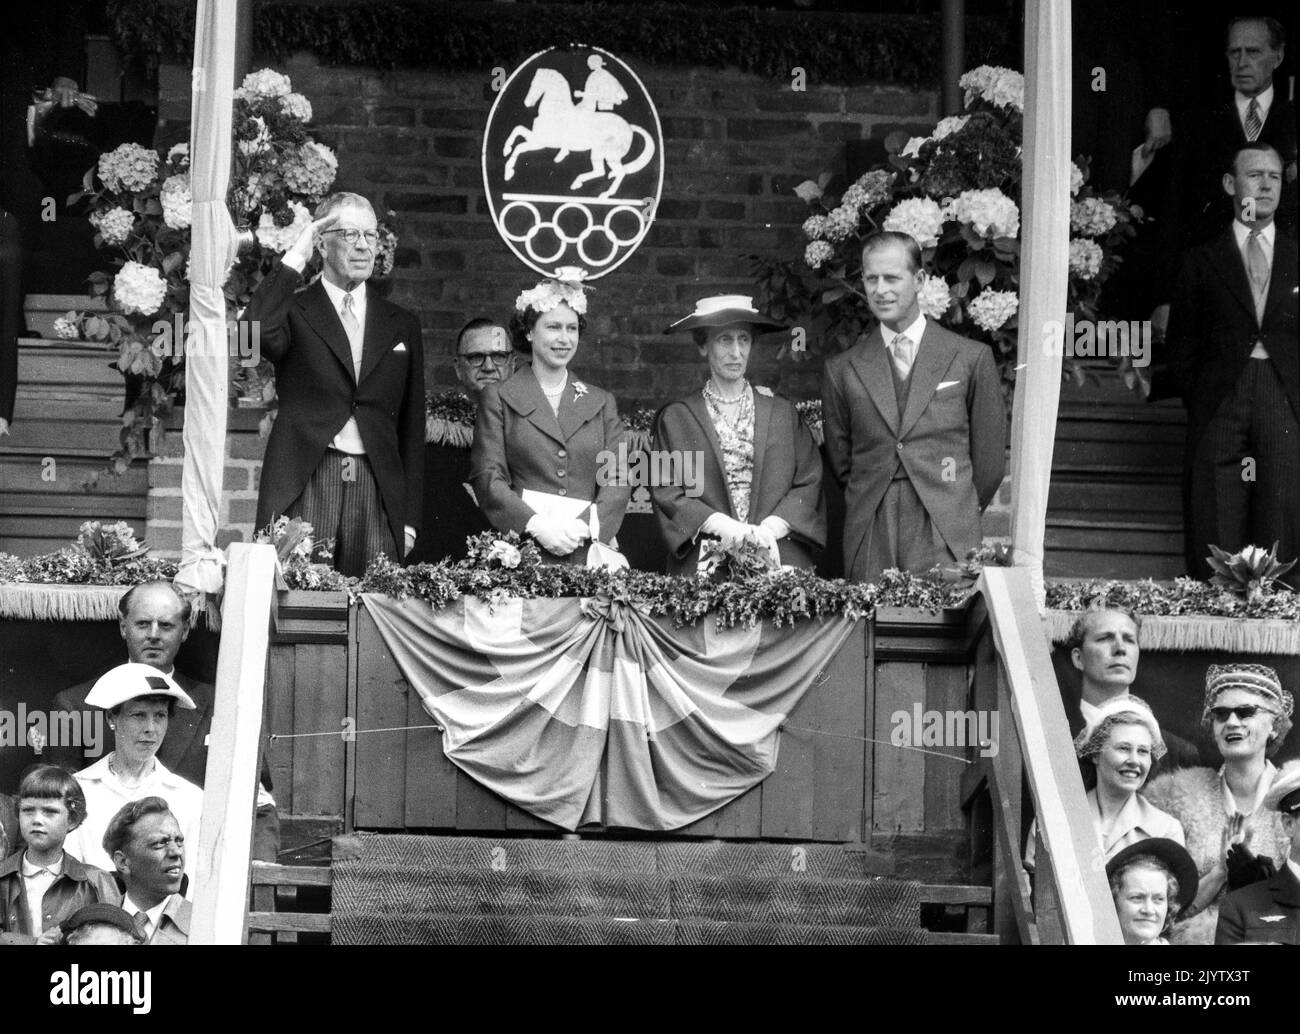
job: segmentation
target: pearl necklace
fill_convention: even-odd
[[[742,384],[742,390],[735,398],[724,398],[710,377],[706,382],[704,389],[704,394],[712,401],[718,404],[729,405],[737,404],[743,401],[746,397],[744,381]]]
[[[548,391],[543,387],[542,389],[545,396],[549,399],[553,399],[561,397],[567,385],[567,372],[565,378],[558,389],[554,392]]]

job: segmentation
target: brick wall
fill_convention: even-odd
[[[843,162],[844,142],[883,138],[893,131],[925,132],[939,116],[937,94],[880,86],[790,88],[789,84],[729,70],[635,66],[658,108],[665,137],[666,166],[663,195],[656,219],[640,249],[617,270],[596,281],[575,373],[617,394],[621,406],[657,405],[696,389],[702,381],[700,359],[687,341],[660,333],[667,324],[689,312],[695,299],[711,293],[754,293],[744,255],[751,253],[791,256],[802,250],[806,206],[791,193],[795,185]],[[420,313],[425,335],[427,381],[431,389],[455,386],[450,356],[454,333],[470,316],[485,313],[508,318],[516,295],[539,278],[514,257],[493,227],[481,184],[481,135],[494,99],[489,71],[477,74],[327,68],[303,54],[280,67],[314,106],[313,133],[340,157],[336,187],[357,191],[397,213],[401,240],[390,299]],[[262,449],[251,414],[232,411],[220,543],[251,537]],[[176,432],[150,467],[148,541],[160,552],[180,549],[180,435]],[[754,379],[794,398],[814,397],[819,389],[820,363],[775,361],[775,344],[755,351],[750,365]],[[163,140],[183,139],[190,108],[190,68],[163,66],[159,79]],[[988,535],[1007,534],[1009,493],[1005,485],[985,520]]]

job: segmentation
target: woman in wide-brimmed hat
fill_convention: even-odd
[[[531,534],[551,560],[573,563],[587,562],[589,539],[609,544],[622,524],[631,488],[601,474],[609,467],[606,458],[616,454],[624,433],[614,396],[569,374],[585,324],[587,299],[577,271],[561,270],[566,279],[548,279],[519,295],[511,328],[517,348],[532,355],[532,363],[502,383],[486,385],[480,397],[471,456],[471,483],[480,509],[494,529]]]
[[[709,373],[703,389],[664,407],[656,418],[654,445],[659,469],[677,470],[681,475],[652,489],[660,527],[668,549],[668,572],[691,575],[698,564],[701,539],[715,538],[727,543],[751,537],[765,547],[780,564],[811,569],[825,544],[826,523],[820,454],[793,404],[764,388],[751,386],[746,376],[754,336],[780,327],[760,314],[747,296],[725,295],[700,299],[693,313],[667,328],[666,333],[690,332]]]
[[[1182,769],[1158,776],[1148,787],[1147,799],[1179,820],[1185,831],[1187,847],[1198,866],[1201,884],[1188,916],[1173,931],[1173,943],[1213,944],[1219,902],[1226,893],[1272,874],[1274,863],[1283,865],[1290,846],[1278,813],[1264,809],[1262,802],[1279,775],[1269,758],[1275,755],[1289,731],[1294,704],[1291,694],[1283,689],[1276,669],[1250,662],[1225,665],[1211,665],[1207,671],[1202,724],[1211,731],[1224,763],[1218,770],[1204,767]]]
[[[1126,945],[1169,944],[1167,936],[1180,912],[1191,904],[1197,892],[1198,876],[1195,863],[1185,848],[1175,840],[1157,837],[1142,840],[1125,847],[1107,862],[1106,872]]]

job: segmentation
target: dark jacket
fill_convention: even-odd
[[[790,525],[790,535],[779,541],[782,563],[811,569],[826,540],[826,508],[822,493],[822,463],[818,449],[794,406],[788,400],[754,391],[754,458],[747,524],[757,524],[773,514]],[[699,552],[696,537],[702,524],[716,511],[738,519],[727,488],[722,448],[701,392],[668,405],[657,415],[652,455],[680,457],[688,455],[702,459],[702,468],[692,472],[699,481],[692,489],[682,476],[667,478],[674,483],[652,486],[657,518],[668,552],[668,573],[689,575],[695,572]]]
[[[334,437],[351,416],[356,420],[389,526],[400,550],[407,524],[419,530],[422,524],[425,408],[422,334],[418,317],[368,290],[360,377],[355,376],[348,336],[320,281],[298,293],[301,275],[279,262],[257,288],[246,309],[242,321],[259,329],[261,353],[275,364],[280,409],[268,441],[262,470],[256,521],[259,528],[266,526],[300,496]]]
[[[119,905],[122,897],[115,881],[109,874],[94,866],[84,864],[65,850],[63,858],[63,871],[44,894],[42,906],[42,922],[47,931],[84,905],[100,902]],[[38,934],[31,929],[21,868],[24,851],[18,850],[9,855],[0,865],[0,943],[31,943]]]

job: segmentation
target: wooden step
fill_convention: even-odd
[[[24,302],[24,310],[28,331],[39,338],[54,338],[54,321],[71,311],[105,313],[111,311],[104,300],[84,294],[28,294]]]
[[[45,342],[46,347],[33,347],[20,343],[18,359],[18,394],[24,398],[46,400],[105,400],[120,403],[123,398],[124,381],[115,364],[116,352],[109,353],[102,349],[67,342],[55,343]]]
[[[1167,520],[1181,520],[1182,506],[1180,481],[1171,477],[1153,475],[1145,480],[1121,479],[1097,479],[1071,474],[1053,475],[1049,488],[1048,515],[1072,512],[1094,514],[1100,518],[1118,513],[1132,513],[1140,519],[1148,515],[1161,515]]]
[[[0,441],[0,453],[64,457],[70,456],[107,458],[120,444],[122,399],[77,400],[28,397],[20,394],[16,400],[15,417],[10,436]]]

